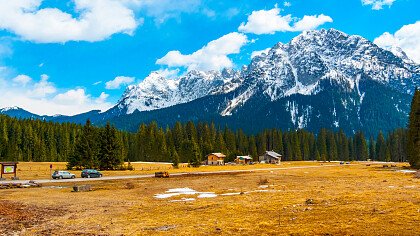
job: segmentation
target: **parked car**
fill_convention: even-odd
[[[71,173],[67,171],[56,171],[52,174],[52,178],[55,179],[72,179],[76,178],[76,175]]]
[[[81,177],[84,178],[98,178],[102,177],[102,173],[94,169],[84,169],[81,173]]]

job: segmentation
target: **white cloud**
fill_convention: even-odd
[[[156,72],[163,77],[169,79],[174,79],[178,77],[180,72],[181,71],[177,68],[178,69],[170,69],[167,68],[159,70]]]
[[[389,50],[393,47],[399,47],[406,53],[408,57],[416,62],[416,63],[420,63],[420,21],[415,22],[417,23],[405,25],[400,29],[393,34],[386,32],[374,40],[374,43],[383,48]]]
[[[30,82],[32,81],[32,78],[26,75],[19,75],[12,79],[13,82],[20,85],[25,86]]]
[[[134,77],[118,76],[113,80],[106,82],[106,89],[120,89],[121,85],[126,85],[131,83],[134,82],[135,78]]]
[[[305,16],[300,20],[297,18],[293,18],[290,14],[283,16],[280,13],[281,10],[276,5],[274,9],[268,10],[264,10],[254,11],[249,15],[246,23],[244,22],[239,26],[238,30],[245,33],[264,34],[273,34],[277,32],[298,31],[308,30],[315,29],[321,25],[325,23],[333,21],[331,17],[321,14],[322,15]]]
[[[53,115],[57,114],[70,115],[78,114],[92,110],[105,110],[111,108],[112,104],[106,101],[109,95],[103,93],[98,97],[94,97],[86,93],[86,90],[80,88],[67,90],[57,89],[52,83],[48,81],[48,76],[44,75],[38,82],[32,80],[28,82],[26,87],[23,87],[18,84],[11,83],[0,74],[0,108],[4,107],[17,106],[34,113],[42,115]],[[27,76],[25,75],[21,75],[14,78],[20,77]],[[58,93],[57,91],[61,90],[64,92]]]
[[[228,16],[226,17],[230,19],[236,16],[240,13],[240,10],[239,9],[234,7],[235,8],[231,8],[227,9],[227,12],[226,10],[225,15]]]
[[[263,54],[264,52],[264,54],[268,54],[268,53],[271,48],[265,48],[267,49],[257,51],[253,51],[251,54],[251,59],[257,56],[259,56]]]
[[[42,75],[41,76],[41,80],[38,82],[34,84],[33,89],[34,90],[30,91],[31,96],[36,97],[40,97],[42,98],[47,96],[56,92],[56,88],[55,88],[54,84],[48,81],[49,77],[49,76],[44,74]]]
[[[95,103],[100,104],[105,103],[107,98],[109,97],[109,94],[107,94],[104,92],[102,92],[99,97],[95,100]]]
[[[361,0],[363,5],[371,5],[373,10],[379,10],[383,9],[383,6],[387,6],[391,7],[395,0]]]
[[[290,7],[292,5],[291,2],[286,1],[283,3],[284,7]]]
[[[321,14],[319,15],[309,16],[305,16],[300,20],[294,24],[294,31],[303,31],[308,30],[315,29],[321,25],[328,22],[333,22],[332,18],[328,16]]]
[[[247,36],[240,33],[234,32],[223,36],[218,39],[212,41],[202,48],[191,54],[184,55],[179,51],[172,51],[168,52],[165,56],[157,60],[156,63],[160,65],[166,65],[170,67],[185,67],[189,70],[197,69],[200,70],[218,70],[226,67],[227,68],[233,67],[233,63],[227,55],[235,54],[239,53],[241,48],[248,42]]]
[[[114,34],[119,33],[123,33],[131,35],[137,27],[140,21],[136,21],[133,11],[125,5],[123,1],[117,0],[73,0],[75,5],[75,12],[80,16],[76,18],[71,15],[56,8],[40,8],[43,0],[0,0],[0,29],[8,30],[21,37],[22,39],[41,43],[63,43],[69,41],[87,41],[91,42],[104,40]]]
[[[93,85],[95,86],[101,84],[102,82],[103,81],[98,81],[92,84]]]
[[[84,89],[74,89],[67,91],[67,92],[56,95],[53,99],[59,103],[59,104],[68,105],[75,104],[80,105],[85,103],[88,98],[86,94],[85,93]]]
[[[181,0],[183,1],[175,0],[120,0],[128,5],[144,11],[146,15],[154,18],[156,23],[160,24],[171,18],[179,18],[181,13],[191,13],[198,12],[202,3],[201,0]],[[202,12],[205,14],[207,12]]]

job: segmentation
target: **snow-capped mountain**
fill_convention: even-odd
[[[353,133],[358,130],[363,130],[368,135],[375,135],[379,130],[386,131],[406,126],[414,86],[420,86],[420,65],[416,64],[399,48],[391,48],[383,49],[361,36],[349,35],[334,29],[307,31],[296,37],[286,44],[278,43],[267,52],[253,58],[250,64],[239,71],[228,69],[217,72],[190,71],[177,78],[165,78],[164,73],[153,72],[139,84],[128,87],[116,106],[105,112],[93,112],[77,117],[84,118],[89,115],[98,125],[108,120],[120,128],[135,131],[140,123],[156,121],[161,125],[171,125],[178,121],[212,121],[219,125],[228,125],[233,128],[240,128],[249,132],[256,132],[266,128],[298,129],[303,128],[317,132],[320,128],[341,129],[348,133]]]
[[[216,71],[212,71],[206,72],[193,70],[176,79],[171,79],[165,78],[162,74],[157,71],[153,72],[140,83],[137,85],[129,86],[118,103],[118,108],[126,111],[127,114],[130,114],[137,110],[140,111],[147,111],[159,109],[188,102],[210,95],[221,93],[227,93],[236,89],[242,82],[239,72],[229,69],[225,69],[220,72]]]
[[[411,61],[401,49],[394,48],[390,51],[381,48],[361,36],[349,35],[334,29],[326,30],[305,31],[286,44],[278,43],[266,53],[254,57],[249,65],[245,67],[241,71],[227,70],[220,72],[210,72],[192,71],[176,79],[168,79],[155,72],[138,85],[129,87],[118,104],[118,109],[130,115],[138,109],[142,115],[132,115],[130,119],[139,121],[164,120],[163,124],[172,123],[177,119],[190,120],[218,120],[231,125],[244,126],[258,126],[249,129],[256,130],[263,127],[304,128],[316,130],[321,127],[334,128],[344,128],[348,133],[359,129],[386,130],[400,126],[404,126],[409,110],[410,97],[415,86],[420,85],[420,66]],[[255,118],[250,119],[248,114],[259,115]],[[180,112],[180,107],[191,112]],[[372,127],[371,122],[382,125]],[[205,110],[199,114],[194,110]],[[169,120],[164,114],[174,118]],[[386,104],[379,105],[386,100]]]
[[[7,107],[0,109],[0,114],[3,114],[23,119],[33,118],[36,119],[41,118],[41,116],[34,114],[23,109],[19,107],[15,106],[11,107]]]

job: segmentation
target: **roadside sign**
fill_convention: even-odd
[[[0,176],[1,180],[3,178],[3,174],[14,174],[15,179],[16,178],[17,166],[18,162],[0,162],[1,168]]]
[[[11,174],[15,172],[15,167],[13,166],[4,166],[3,169],[4,167],[3,173],[7,174]]]

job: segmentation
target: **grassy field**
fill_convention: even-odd
[[[137,163],[135,162],[130,164],[134,167],[134,171],[101,171],[104,176],[114,176],[133,175],[150,174],[159,171],[167,171],[171,173],[187,172],[206,171],[231,170],[238,170],[260,168],[271,168],[280,167],[277,165],[262,164],[252,165],[223,166],[202,166],[198,168],[191,168],[187,167],[187,164],[180,164],[179,169],[174,169],[171,164],[161,163]],[[25,180],[42,179],[46,179],[50,178],[50,164],[53,164],[53,170],[66,170],[66,162],[22,162],[18,164],[18,171],[17,176],[21,179]],[[281,167],[307,165],[320,165],[318,162],[284,162]],[[78,177],[80,177],[80,171],[70,171]],[[14,175],[4,175],[9,178]]]
[[[45,186],[41,188],[0,190],[0,234],[45,235],[180,235],[420,235],[420,179],[414,178],[412,173],[401,173],[403,163],[396,168],[384,168],[380,165],[355,164],[354,165],[339,165],[332,167],[309,168],[267,171],[229,175],[219,175],[180,177],[165,179],[145,179],[125,181],[94,182],[92,186],[94,190],[89,192],[77,193],[71,191],[71,186]],[[189,188],[206,194],[175,195],[165,198],[155,198],[173,188]],[[283,163],[283,167],[298,165],[321,165],[313,162],[301,162],[289,164]]]

